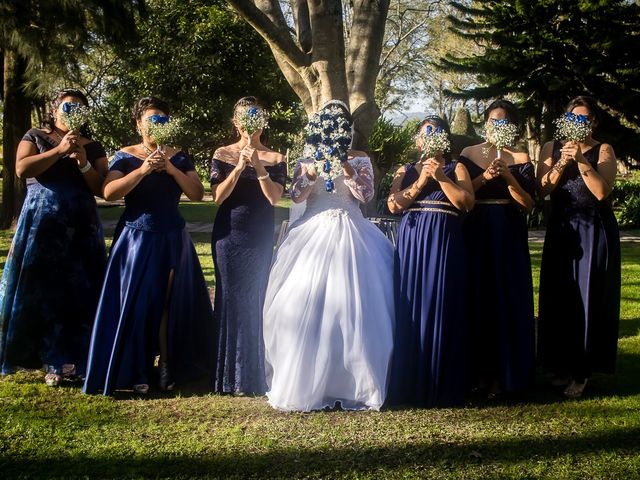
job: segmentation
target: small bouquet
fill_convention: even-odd
[[[257,131],[267,128],[269,119],[269,113],[265,110],[258,106],[252,105],[236,111],[234,118],[248,134],[250,138]]]
[[[162,147],[175,140],[181,133],[181,121],[175,118],[171,119],[168,116],[155,114],[147,118],[147,132],[152,138],[157,145],[160,151],[164,150]]]
[[[425,131],[421,132],[418,136],[422,141],[422,150],[424,158],[433,158],[436,154],[449,152],[451,147],[449,136],[440,126],[434,129],[431,125],[427,125]]]
[[[486,129],[486,137],[487,141],[495,146],[497,150],[497,158],[500,158],[502,149],[506,147],[514,145],[518,137],[518,129],[516,125],[511,123],[506,119],[492,119],[489,123]]]
[[[352,140],[351,126],[342,109],[334,105],[328,105],[319,112],[312,115],[305,129],[305,144],[303,156],[314,160],[316,167],[325,182],[325,190],[333,193],[335,186],[334,181],[342,172],[342,163],[347,161],[347,152]]]
[[[567,112],[562,116],[554,121],[556,127],[556,131],[554,137],[557,140],[565,140],[571,142],[582,142],[592,134],[592,124],[586,115],[577,115],[571,112]]]
[[[91,117],[91,110],[86,106],[80,103],[72,102],[66,102],[62,104],[61,121],[71,131],[79,131],[79,129],[90,121]]]

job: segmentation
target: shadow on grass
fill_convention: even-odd
[[[640,335],[640,318],[636,318],[632,319],[626,319],[621,321],[620,324],[619,337],[620,339],[624,338],[637,336]]]
[[[70,478],[87,476],[105,478],[141,477],[184,478],[196,476],[253,478],[277,478],[310,477],[335,478],[341,476],[351,477],[407,469],[425,470],[433,466],[443,473],[471,468],[486,472],[498,465],[523,469],[544,461],[548,465],[564,456],[598,455],[609,456],[613,453],[631,459],[640,452],[640,427],[610,429],[605,432],[595,432],[554,437],[543,436],[536,438],[519,437],[495,440],[473,440],[463,443],[437,439],[419,441],[414,444],[378,447],[344,447],[318,450],[302,449],[282,449],[266,447],[267,451],[249,452],[227,451],[194,453],[185,452],[180,455],[153,455],[83,456],[75,455],[48,457],[0,456],[0,469],[4,478],[41,476]],[[621,463],[608,465],[605,457],[588,467],[595,473],[612,473],[612,469],[626,469]],[[491,478],[507,478],[508,472]],[[628,474],[636,467],[628,465]]]

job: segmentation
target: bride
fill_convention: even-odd
[[[384,235],[362,215],[358,202],[367,202],[373,198],[373,174],[370,159],[357,151],[348,160],[348,148],[351,141],[351,116],[344,102],[331,100],[308,123],[304,158],[298,161],[291,190],[292,200],[297,203],[306,201],[306,211],[292,225],[279,249],[270,273],[264,309],[264,334],[269,403],[276,408],[288,411],[307,411],[335,407],[338,402],[343,409],[380,409],[385,399],[392,346],[394,309],[393,304],[393,247]],[[317,173],[316,162],[322,164],[322,173]]]

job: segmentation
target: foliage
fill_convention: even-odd
[[[271,130],[281,129],[285,132],[296,131],[297,125],[290,126],[283,118],[294,115],[298,108],[295,96],[284,80],[267,47],[257,33],[248,26],[221,0],[195,0],[188,2],[176,0],[147,0],[148,17],[137,26],[142,33],[138,47],[117,51],[98,42],[93,45],[89,55],[84,58],[86,67],[78,75],[67,78],[74,84],[87,87],[98,112],[98,124],[94,133],[111,153],[126,144],[139,141],[129,111],[136,100],[142,96],[155,95],[168,101],[171,107],[171,114],[181,117],[183,135],[178,139],[177,145],[192,152],[200,172],[206,171],[212,151],[219,145],[232,141],[234,133],[231,121],[235,101],[242,96],[253,95],[259,98],[272,113]],[[286,148],[286,136],[279,135],[274,149]]]
[[[415,121],[406,123],[403,127],[396,125],[384,117],[380,117],[376,122],[369,140],[371,153],[375,156],[376,165],[381,169],[390,169],[403,163],[411,152],[415,150],[415,132],[418,122]]]
[[[640,228],[640,181],[637,179],[625,180],[627,179],[618,179],[615,183],[609,198],[615,211],[618,222],[622,227],[631,228]]]
[[[451,2],[458,14],[449,16],[454,31],[462,38],[471,40],[486,48],[480,53],[445,54],[440,64],[441,69],[452,72],[476,74],[478,83],[467,88],[452,88],[448,93],[457,98],[489,99],[506,95],[521,103],[537,138],[543,141],[549,139],[552,133],[552,120],[562,113],[564,105],[570,98],[587,93],[598,98],[607,111],[596,132],[597,139],[613,144],[620,156],[633,155],[640,157],[640,36],[640,6],[624,0],[537,0],[529,2],[518,0],[501,1],[482,0],[474,2]]]

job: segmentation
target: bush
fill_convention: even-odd
[[[636,228],[640,227],[640,182],[636,180],[617,180],[609,197],[613,207],[618,221],[620,225],[629,228]]]

